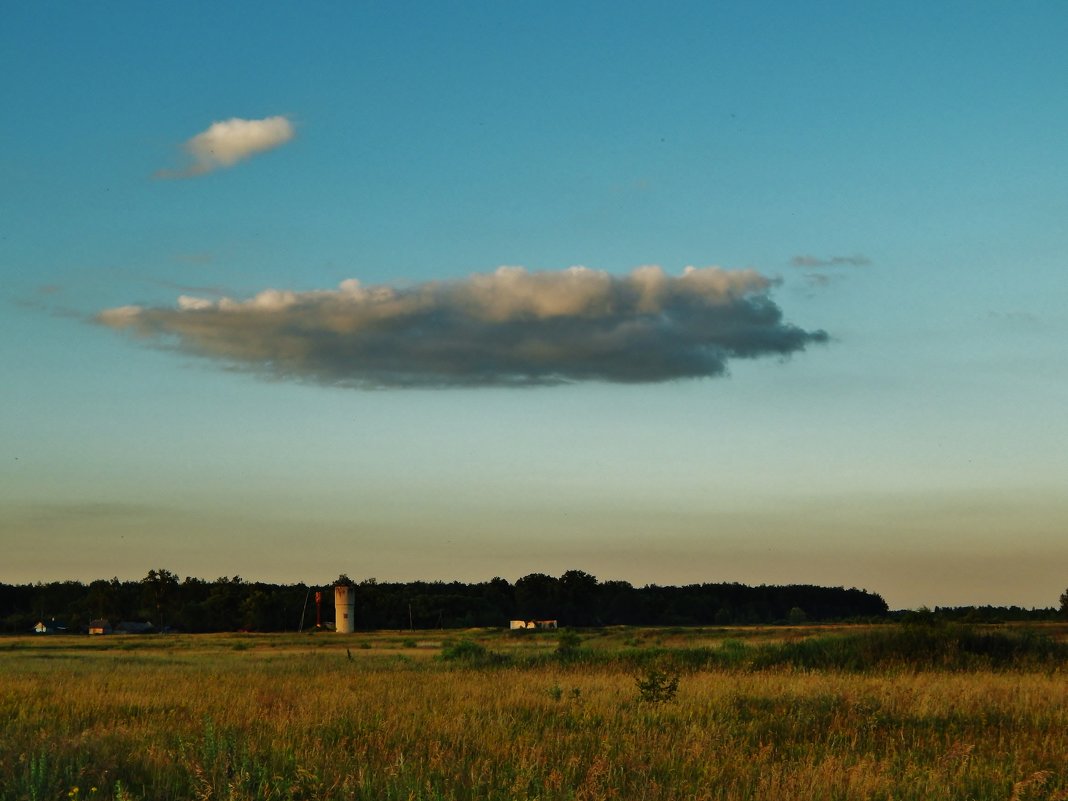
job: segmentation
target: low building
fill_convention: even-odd
[[[514,630],[523,629],[534,629],[538,630],[551,629],[558,629],[558,620],[510,620],[510,629]]]
[[[112,628],[108,620],[100,619],[89,621],[88,633],[91,635],[97,635],[112,634]]]

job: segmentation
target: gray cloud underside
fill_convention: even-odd
[[[363,286],[351,279],[335,290],[307,292],[267,290],[246,301],[181,297],[177,308],[122,307],[101,312],[96,321],[169,347],[275,377],[362,388],[401,387],[523,386],[588,381],[636,383],[722,375],[730,359],[788,355],[828,339],[824,331],[807,331],[783,322],[780,308],[769,297],[772,281],[751,270],[689,269],[680,277],[667,276],[659,267],[642,267],[621,278],[585,268],[533,273],[520,268],[508,267],[457,281],[429,282],[409,287]]]
[[[821,258],[810,255],[797,255],[792,258],[791,263],[794,267],[813,268],[841,267],[846,266],[859,267],[871,265],[871,260],[863,255],[857,254],[850,256],[834,256],[827,258]]]

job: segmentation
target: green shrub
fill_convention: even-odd
[[[482,644],[469,639],[463,639],[457,642],[446,642],[441,653],[442,660],[461,662],[470,666],[490,666],[504,664],[510,660],[505,655],[490,651]]]
[[[472,640],[464,639],[457,642],[447,642],[443,647],[441,655],[444,660],[475,661],[484,658],[488,652],[487,648],[483,645]]]
[[[582,640],[580,636],[574,632],[570,631],[565,631],[559,637],[555,653],[557,657],[564,661],[569,661],[573,660],[579,656],[581,651]]]
[[[649,703],[661,703],[674,700],[677,694],[680,678],[678,670],[672,666],[665,664],[649,666],[635,677],[635,682],[639,695],[639,701]]]

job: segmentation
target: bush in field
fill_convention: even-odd
[[[940,622],[934,612],[926,606],[922,606],[917,609],[907,611],[901,619],[901,622],[907,625],[920,626],[935,626]]]
[[[446,643],[441,652],[442,659],[449,661],[463,661],[470,662],[482,660],[489,654],[488,650],[484,645],[468,639],[464,639],[457,642]]]
[[[571,661],[577,658],[581,652],[582,639],[579,635],[571,631],[565,631],[560,635],[555,652],[557,657],[563,661]]]
[[[457,661],[469,666],[485,666],[498,665],[509,661],[505,655],[491,651],[480,643],[467,639],[463,639],[457,642],[447,642],[442,649],[441,658],[446,661]]]
[[[649,667],[635,677],[635,682],[639,695],[639,701],[649,703],[660,703],[674,700],[677,694],[680,678],[678,670],[671,666],[662,664]]]

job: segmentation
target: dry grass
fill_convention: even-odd
[[[444,640],[434,632],[401,633],[373,636],[233,636],[0,640],[0,799],[88,798],[201,799],[803,799],[1068,799],[1068,676],[1059,670],[1016,672],[893,672],[877,675],[813,672],[720,670],[685,673],[674,703],[640,704],[631,670],[620,663],[515,662],[500,668],[479,668],[432,660]],[[556,643],[551,636],[523,639],[472,631],[499,651],[546,652]],[[588,640],[588,646],[607,649],[611,639],[694,643],[682,633],[621,631]]]

